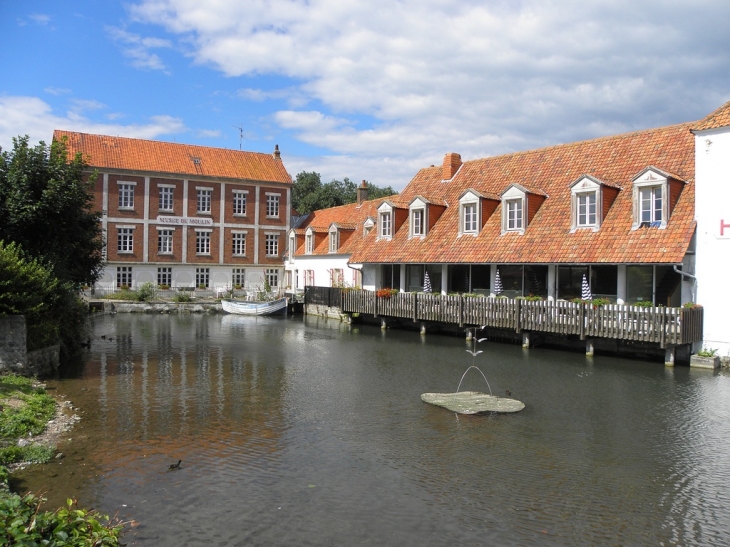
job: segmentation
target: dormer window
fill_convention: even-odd
[[[520,184],[513,183],[501,194],[502,208],[502,234],[513,232],[523,234],[547,196],[538,189],[530,189]]]
[[[386,211],[379,214],[380,233],[380,237],[387,238],[392,237],[392,214],[390,211]]]
[[[596,214],[596,192],[589,192],[585,193],[576,194],[577,217],[577,226],[582,228],[585,227],[592,227],[596,226],[597,215]]]
[[[364,237],[368,235],[371,231],[374,226],[374,222],[372,218],[369,217],[364,223],[363,226],[363,235]]]
[[[666,226],[672,210],[679,198],[685,182],[679,178],[651,166],[646,168],[633,179],[633,192],[634,214],[632,229],[643,227],[658,228],[662,229]]]
[[[475,235],[479,233],[481,226],[481,215],[482,209],[481,204],[483,195],[471,189],[463,193],[459,200],[460,215],[459,234],[470,234]]]
[[[663,188],[659,185],[639,189],[640,211],[640,220],[642,224],[648,223],[651,224],[661,223],[663,216],[662,212],[663,210]]]
[[[329,253],[337,253],[339,249],[340,240],[339,231],[337,228],[333,227],[329,232]]]
[[[507,231],[519,231],[523,230],[523,199],[519,198],[515,199],[506,200],[507,218],[505,227]]]
[[[570,185],[571,193],[571,232],[581,229],[591,229],[596,232],[600,227],[609,209],[620,191],[620,187],[586,174],[582,176]]]
[[[416,237],[425,236],[424,209],[415,209],[411,211],[411,235]]]

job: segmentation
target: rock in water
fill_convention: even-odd
[[[508,413],[521,411],[526,406],[522,402],[511,398],[499,397],[479,392],[465,391],[466,392],[446,393],[425,393],[421,395],[421,399],[426,403],[446,408],[449,410],[462,414],[477,414],[489,412]]]

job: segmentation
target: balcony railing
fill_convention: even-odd
[[[582,338],[612,338],[626,340],[658,343],[662,347],[702,341],[703,331],[703,308],[644,307],[625,305],[605,305],[597,307],[589,303],[560,301],[531,301],[516,299],[481,297],[447,296],[417,293],[398,293],[385,297],[378,297],[374,291],[346,289],[342,291],[342,311],[348,313],[362,313],[380,316],[410,319],[414,321],[432,321],[464,325],[479,325],[521,331],[545,332],[568,335],[576,335]]]

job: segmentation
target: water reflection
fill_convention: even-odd
[[[461,338],[349,325],[321,318],[275,319],[222,316],[119,315],[97,319],[92,355],[82,378],[59,381],[58,389],[87,411],[71,442],[61,447],[68,458],[22,474],[23,485],[34,490],[46,488],[58,504],[66,494],[76,494],[85,503],[141,522],[126,538],[135,545],[414,544],[581,545],[654,544],[703,545],[728,543],[730,467],[726,460],[730,435],[730,388],[727,375],[579,354],[484,342],[476,362],[497,394],[508,391],[528,405],[522,413],[502,416],[462,417],[419,402],[424,391],[453,391],[472,360]],[[485,390],[480,374],[467,374],[461,389]],[[183,460],[181,470],[167,473],[168,464]]]

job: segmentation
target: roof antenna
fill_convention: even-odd
[[[235,127],[239,130],[239,151],[242,151],[243,133],[243,126],[241,122],[238,126],[234,125],[232,126]]]

